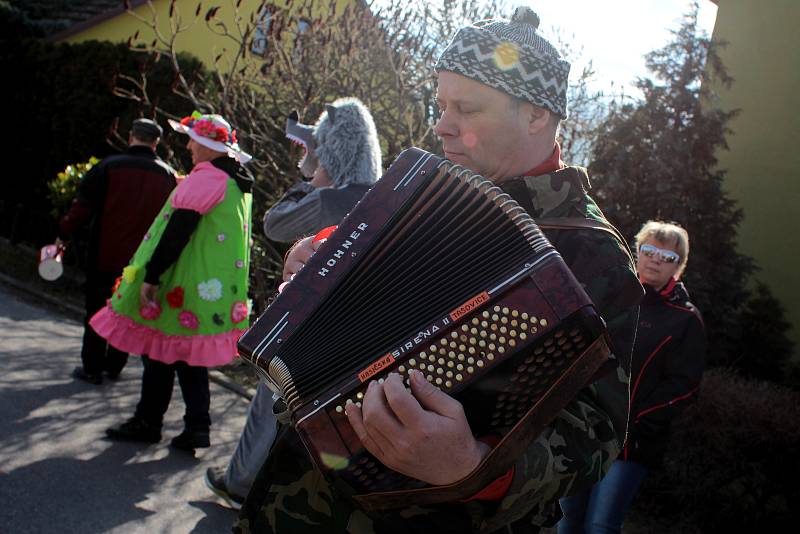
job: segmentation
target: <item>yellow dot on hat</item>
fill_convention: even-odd
[[[494,62],[497,67],[502,70],[508,70],[516,66],[519,60],[519,51],[517,46],[515,43],[506,41],[497,46],[494,53]]]

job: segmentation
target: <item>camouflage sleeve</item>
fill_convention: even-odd
[[[550,237],[589,295],[606,323],[618,363],[617,369],[585,388],[557,417],[515,464],[515,475],[511,487],[493,514],[485,518],[481,530],[488,532],[522,519],[533,524],[543,524],[553,512],[559,498],[584,489],[600,480],[617,456],[624,440],[627,418],[630,358],[638,315],[638,303],[643,294],[632,264],[622,244],[598,231],[569,230]]]

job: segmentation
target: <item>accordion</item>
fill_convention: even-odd
[[[470,171],[427,152],[414,148],[404,151],[238,342],[240,356],[252,363],[287,405],[293,424],[317,467],[368,510],[465,499],[508,470],[514,461],[609,358],[608,338],[602,321],[582,287],[529,214],[499,187]],[[386,468],[363,448],[344,414],[345,404],[362,400],[369,382],[396,371],[406,380],[411,369],[421,370],[432,384],[461,402],[474,435],[498,434],[504,437],[472,475],[451,486],[431,486]]]

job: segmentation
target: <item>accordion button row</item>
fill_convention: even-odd
[[[480,312],[468,321],[439,338],[433,340],[427,348],[401,362],[392,372],[399,372],[405,384],[409,384],[409,370],[418,369],[430,383],[447,392],[459,384],[469,380],[472,375],[492,365],[499,356],[514,350],[520,341],[526,341],[528,337],[537,333],[548,325],[547,319],[531,316],[527,313],[505,306],[495,305],[492,309]],[[346,405],[352,402],[360,407],[368,382],[334,407],[336,413],[343,414]]]
[[[497,396],[495,406],[490,419],[490,429],[496,431],[512,426],[534,406],[541,396],[550,386],[555,378],[560,375],[583,351],[587,345],[583,335],[578,328],[573,328],[568,331],[564,329],[557,330],[534,349],[532,354],[528,356],[517,365],[502,393]]]

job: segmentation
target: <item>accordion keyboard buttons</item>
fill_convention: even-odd
[[[406,385],[410,385],[408,372],[412,369],[420,370],[429,382],[440,388],[450,389],[466,382],[477,372],[485,370],[506,353],[547,325],[546,319],[539,319],[505,305],[495,305],[489,310],[483,310],[463,324],[435,339],[424,349],[395,368]],[[559,330],[538,346],[522,366],[516,369],[511,379],[510,390],[535,390],[555,372],[564,366],[553,366],[551,361],[559,353],[578,348],[581,334],[577,328],[569,332]],[[518,396],[503,403],[498,402],[491,420],[502,427],[510,416],[517,419],[519,410],[525,410],[541,392],[530,391],[531,395]],[[353,402],[359,404],[363,399],[367,383],[350,394],[351,398],[334,407],[336,413],[343,414],[346,403]]]

